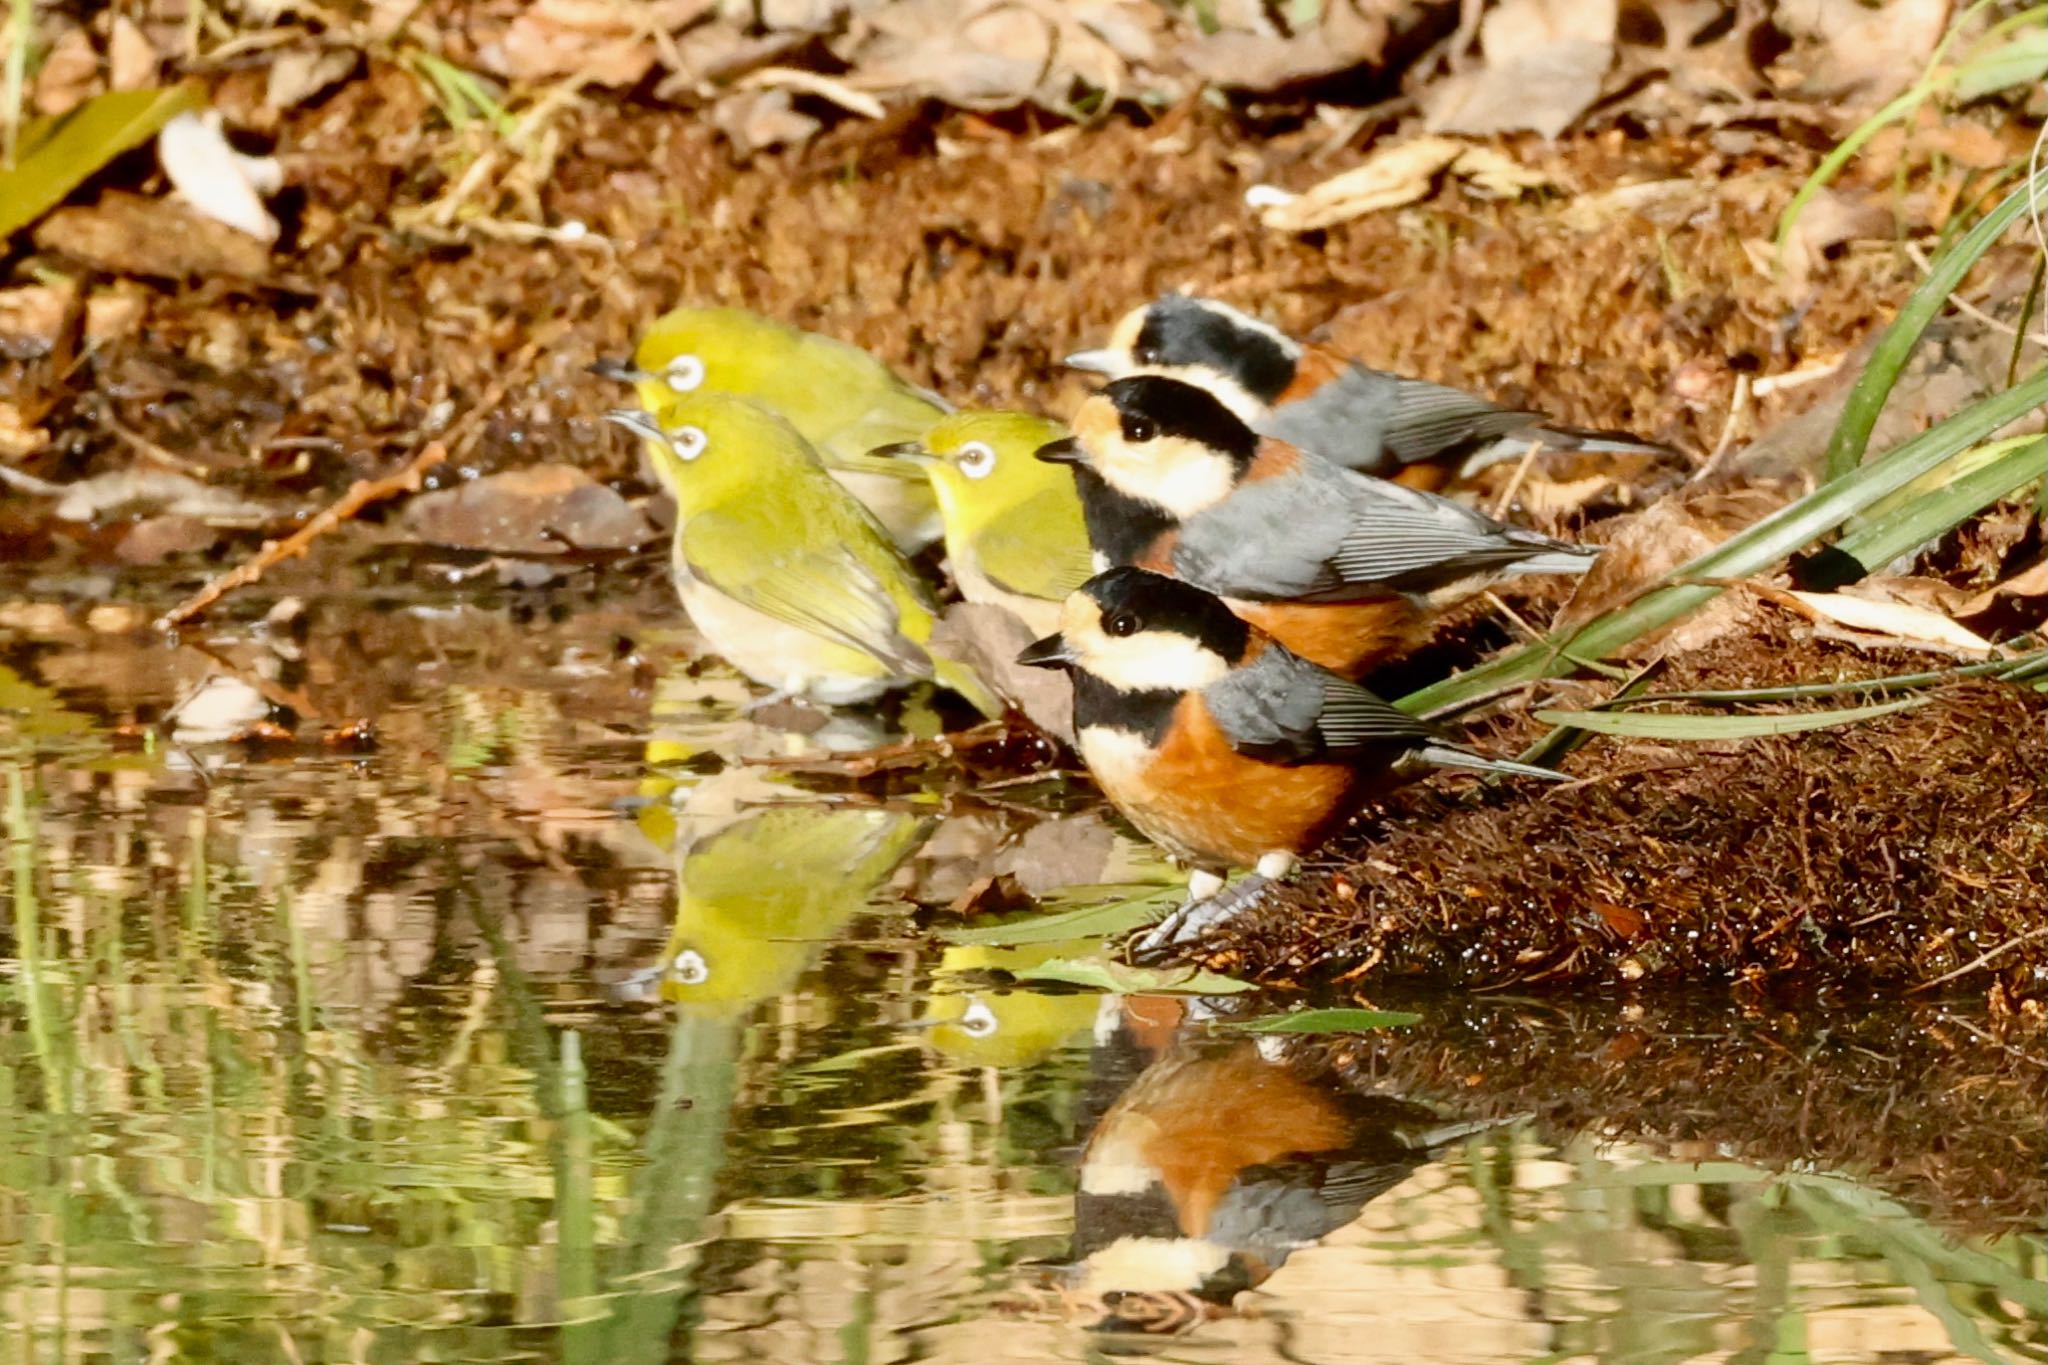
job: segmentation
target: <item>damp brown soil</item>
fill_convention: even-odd
[[[1365,992],[1407,979],[1486,989],[1724,983],[1750,989],[1805,983],[1984,998],[2038,1029],[2048,981],[2048,700],[2014,685],[1964,680],[1935,689],[1924,706],[1843,727],[1736,741],[1667,743],[1593,737],[1560,765],[1574,781],[1546,790],[1440,782],[1402,790],[1353,826],[1306,872],[1205,946],[1209,965],[1266,982],[1347,983]],[[1730,689],[1878,677],[1942,667],[1908,651],[1854,651],[1816,641],[1809,632],[1752,612],[1742,628],[1668,662],[1656,690]],[[1545,731],[1519,706],[1475,730],[1492,752],[1511,753]],[[1554,684],[1537,701],[1567,707],[1598,695],[1585,685]]]

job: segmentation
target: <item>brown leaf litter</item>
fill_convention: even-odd
[[[2048,699],[2016,685],[1957,681],[1921,708],[1838,729],[1722,743],[1662,743],[1594,737],[1561,765],[1577,782],[1545,790],[1441,782],[1401,792],[1336,843],[1314,867],[1201,953],[1208,966],[1263,981],[1392,983],[1411,978],[1487,990],[1562,981],[1590,984],[1810,981],[2040,999],[2048,982],[2048,937],[2039,912],[2048,902]],[[1924,655],[1848,653],[1758,614],[1749,628],[1669,659],[1655,691],[1745,687],[1927,670]],[[1479,738],[1491,752],[1512,753],[1542,728],[1520,714],[1505,729]],[[1590,699],[1590,684],[1564,684],[1564,694]]]

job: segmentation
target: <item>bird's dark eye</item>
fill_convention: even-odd
[[[1154,366],[1162,364],[1164,360],[1163,353],[1157,345],[1148,344],[1138,347],[1135,353],[1135,359],[1141,366]]]
[[[1115,637],[1129,637],[1139,630],[1139,621],[1135,615],[1126,611],[1120,611],[1111,614],[1104,619],[1103,628],[1108,635]]]
[[[1137,415],[1125,414],[1122,419],[1122,434],[1126,440],[1135,443],[1149,442],[1156,435],[1156,427],[1151,419]]]

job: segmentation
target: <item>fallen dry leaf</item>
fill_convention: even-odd
[[[1223,88],[1271,91],[1335,73],[1378,64],[1395,37],[1416,25],[1422,16],[1419,7],[1402,0],[1333,0],[1323,6],[1315,21],[1288,33],[1276,33],[1264,8],[1247,6],[1239,15],[1217,13],[1217,32],[1191,35],[1180,45],[1179,57],[1186,68],[1205,81]]]
[[[100,81],[100,58],[84,28],[74,26],[65,29],[50,46],[35,73],[33,105],[36,112],[48,116],[60,116],[76,108],[97,92]]]
[[[76,283],[67,280],[57,283],[30,285],[0,291],[0,356],[22,360],[39,358],[54,349],[77,292]]]
[[[156,83],[161,59],[155,48],[137,25],[124,14],[116,14],[111,23],[108,44],[109,84],[113,90],[140,90]]]
[[[1814,619],[1827,621],[1850,629],[1884,635],[1908,647],[1934,647],[1944,652],[1961,652],[1987,656],[1994,644],[1935,609],[1907,602],[1881,600],[1839,592],[1825,593],[1789,590],[1782,595]]]
[[[784,146],[800,146],[809,141],[823,126],[818,118],[795,109],[791,92],[785,88],[738,92],[718,101],[710,111],[711,122],[725,135],[737,160],[744,162],[760,152]]]
[[[1809,98],[1852,99],[1859,104],[1877,104],[1900,92],[1918,78],[1949,20],[1950,0],[1778,0],[1771,20],[1795,45],[1776,65],[1798,74],[1796,93]]]
[[[1968,599],[1957,608],[1956,615],[1963,617],[1973,617],[1987,611],[2004,599],[2048,596],[2048,559],[2044,559],[2027,569]]]
[[[45,429],[29,424],[19,405],[10,401],[0,400],[0,459],[18,460],[33,454],[47,444],[49,436]]]
[[[1381,149],[1360,164],[1297,195],[1268,185],[1255,186],[1245,194],[1247,205],[1259,211],[1261,224],[1279,231],[1306,232],[1419,200],[1431,191],[1439,175],[1447,173],[1470,179],[1476,187],[1492,197],[1512,197],[1550,182],[1545,176],[1490,148],[1476,147],[1454,138],[1421,136]]]
[[[1778,256],[1779,283],[1787,300],[1804,301],[1814,287],[1814,277],[1824,265],[1827,251],[1853,240],[1889,236],[1892,222],[1889,209],[1877,196],[1849,193],[1823,187],[1807,202]]]
[[[402,522],[419,539],[437,545],[512,554],[558,554],[572,549],[609,550],[630,548],[650,541],[658,534],[641,513],[617,493],[573,466],[554,464],[513,469],[467,482],[454,488],[418,495],[407,505]]]
[[[1452,76],[1425,90],[1421,96],[1427,131],[1484,135],[1527,128],[1553,139],[1597,101],[1605,75],[1613,63],[1617,5],[1614,0],[1505,0],[1487,11],[1479,32],[1486,65],[1481,70]]]
[[[265,104],[271,111],[280,112],[293,108],[323,92],[351,74],[359,61],[359,54],[353,49],[299,49],[281,54],[271,63],[266,78]]]
[[[36,245],[111,274],[175,278],[218,275],[255,279],[269,274],[270,253],[262,241],[210,219],[182,202],[110,190],[91,206],[59,209],[45,217],[32,233]]]

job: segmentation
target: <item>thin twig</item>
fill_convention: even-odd
[[[449,454],[446,444],[438,441],[430,443],[396,474],[376,479],[358,480],[341,497],[313,517],[297,531],[281,540],[265,542],[255,555],[211,580],[156,621],[157,630],[169,630],[191,619],[231,591],[260,580],[268,570],[284,560],[304,553],[315,539],[348,520],[370,504],[419,489],[427,471],[445,460]]]
[[[1514,498],[1519,491],[1535,458],[1544,448],[1542,440],[1538,438],[1531,440],[1507,483],[1496,500],[1491,513],[1495,518],[1503,517],[1512,505]]]
[[[1910,989],[1907,994],[1916,994],[1960,977],[1980,968],[2011,949],[2048,935],[2048,925],[2044,925],[2008,940],[1983,953],[1968,963],[1948,973]]]

